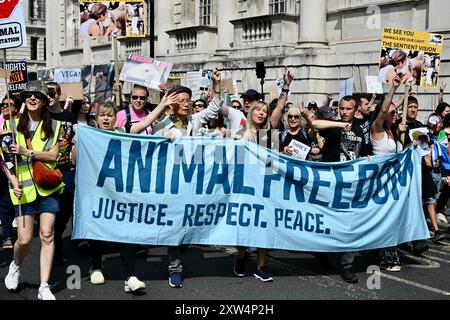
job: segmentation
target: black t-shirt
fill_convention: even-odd
[[[59,142],[60,142],[60,146],[57,163],[58,163],[58,167],[62,170],[69,170],[71,161],[70,160],[70,154],[72,147],[72,141],[74,134],[73,126],[77,121],[76,115],[73,113],[66,110],[60,113],[55,113],[49,112],[51,119],[56,120],[61,122],[61,129],[63,132],[62,137]]]
[[[281,133],[280,146],[280,151],[282,151],[285,147],[289,145],[292,140],[295,140],[300,142],[308,146],[311,146],[311,142],[309,138],[308,134],[306,130],[302,128],[297,134],[293,135],[287,131],[285,131]]]
[[[325,143],[323,150],[322,162],[336,162],[354,160],[360,157],[362,145],[363,145],[364,135],[362,128],[355,123],[355,118],[352,124],[352,130],[348,132],[338,128],[333,128],[320,131],[320,135],[325,139]]]
[[[363,134],[363,140],[359,157],[363,157],[365,156],[372,155],[372,146],[370,140],[370,128],[371,124],[370,120],[370,116],[362,119],[357,119],[356,117],[353,121],[353,126],[358,126],[361,130]]]

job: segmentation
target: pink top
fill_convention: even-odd
[[[126,109],[125,109],[118,112],[117,115],[115,126],[117,128],[121,128],[125,127],[127,121],[126,114]],[[142,120],[143,120],[146,116],[145,110],[140,113],[136,113],[134,109],[132,107],[128,107],[130,108],[131,124],[136,123]],[[144,130],[141,134],[147,135],[151,135],[152,133],[152,129],[153,128],[149,127]]]

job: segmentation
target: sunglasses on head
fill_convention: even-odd
[[[145,96],[139,96],[133,95],[132,98],[134,100],[139,100],[144,101],[148,98]]]
[[[298,119],[296,120],[300,119],[300,116],[299,115],[288,115],[288,119]]]
[[[27,99],[31,98],[33,96],[37,99],[45,100],[45,98],[46,98],[44,94],[37,92],[27,92],[23,94],[24,98]]]

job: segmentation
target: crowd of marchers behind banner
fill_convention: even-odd
[[[74,181],[76,166],[76,130],[80,123],[104,130],[137,134],[163,136],[172,141],[181,136],[209,136],[219,138],[248,140],[288,155],[293,155],[292,139],[311,147],[306,160],[328,162],[353,160],[360,157],[398,153],[417,142],[409,138],[409,130],[424,127],[428,134],[420,136],[429,151],[422,159],[422,181],[424,217],[430,227],[430,239],[405,244],[413,254],[420,255],[428,249],[428,241],[439,242],[447,238],[441,228],[447,224],[446,209],[450,194],[450,174],[443,168],[450,134],[450,105],[443,101],[445,84],[441,85],[438,105],[424,123],[418,121],[419,101],[411,93],[407,99],[407,111],[405,125],[399,115],[403,105],[403,94],[397,102],[394,95],[405,80],[396,77],[391,81],[389,93],[384,96],[357,94],[334,101],[332,94],[325,94],[322,104],[314,102],[295,104],[287,100],[294,76],[286,66],[284,73],[284,83],[278,98],[268,102],[264,101],[264,95],[253,89],[248,89],[237,99],[223,98],[220,87],[220,70],[214,69],[211,87],[197,99],[193,99],[191,88],[176,86],[168,90],[163,84],[159,105],[153,105],[148,102],[149,92],[146,87],[134,86],[130,94],[122,97],[126,103],[118,107],[112,102],[103,102],[93,114],[89,97],[85,95],[82,100],[73,100],[71,96],[64,102],[60,101],[62,93],[58,83],[33,81],[17,96],[10,95],[2,100],[0,126],[4,132],[13,132],[13,144],[3,137],[0,180],[1,185],[0,216],[2,228],[2,250],[13,250],[13,258],[3,282],[10,292],[18,291],[22,270],[21,266],[30,249],[34,234],[35,220],[39,219],[40,255],[40,282],[38,298],[44,300],[55,300],[49,281],[53,264],[64,264],[67,253],[63,246],[63,233],[72,217],[74,197]],[[131,244],[119,244],[124,276],[124,292],[134,292],[146,288],[145,282],[139,279],[135,267],[136,252],[143,247]],[[169,285],[175,289],[183,286],[183,256],[188,245],[167,247],[168,273]],[[91,262],[90,281],[93,285],[103,284],[106,280],[103,271],[105,242],[88,239],[89,257]],[[48,168],[58,168],[62,174],[62,181],[57,181],[50,187],[43,187],[33,181],[32,171],[37,161],[44,162]],[[372,253],[383,270],[395,272],[402,271],[397,247],[380,249]],[[274,281],[266,262],[267,249],[256,248],[256,266],[252,266],[251,273],[255,278],[265,282]],[[354,252],[336,254],[340,262],[340,275],[347,283],[357,283],[358,279],[353,270]],[[244,277],[250,270],[246,262],[249,256],[249,248],[238,247],[234,265],[229,270],[238,277]],[[330,253],[313,253],[322,266],[329,266]],[[442,143],[446,148],[432,148],[435,143]],[[122,85],[116,84],[115,90],[120,90]]]

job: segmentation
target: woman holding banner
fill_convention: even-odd
[[[50,276],[55,246],[54,241],[55,216],[59,209],[58,198],[64,187],[64,183],[59,179],[54,179],[38,185],[37,178],[36,160],[51,168],[55,168],[59,149],[59,140],[61,124],[59,121],[51,120],[47,107],[49,100],[47,94],[47,86],[39,81],[33,81],[27,84],[27,88],[21,92],[21,97],[25,104],[24,112],[16,122],[15,139],[16,144],[11,145],[11,152],[19,156],[17,171],[17,177],[22,188],[20,196],[14,189],[10,189],[10,195],[16,211],[18,238],[14,246],[14,258],[9,267],[9,271],[5,279],[5,284],[8,290],[13,291],[18,289],[22,263],[29,251],[34,234],[34,226],[36,215],[39,215],[39,231],[41,243],[40,262],[40,286],[38,292],[38,300],[55,300],[55,297],[51,291],[48,283]]]
[[[401,78],[396,76],[393,80],[390,92],[382,103],[377,105],[373,114],[373,119],[370,131],[370,138],[372,145],[374,155],[385,155],[398,153],[403,151],[403,144],[401,143],[399,138],[400,134],[407,131],[407,124],[399,124],[398,129],[398,133],[395,129],[395,123],[397,110],[396,106],[392,101],[394,95],[399,86],[407,80],[408,76],[406,75]],[[399,256],[396,247],[380,249],[379,253],[380,267],[388,271],[396,272],[401,271]]]
[[[120,254],[124,270],[125,278],[124,289],[126,293],[135,292],[146,288],[145,283],[136,277],[135,266],[135,261],[136,245],[132,244],[120,243]],[[92,271],[90,277],[90,282],[95,285],[105,284],[105,279],[102,270],[102,260],[104,241],[96,240],[88,240],[92,265]],[[115,128],[117,110],[115,104],[111,102],[106,102],[99,106],[96,113],[96,122],[99,129],[104,130],[118,132],[124,132],[123,128]],[[76,162],[76,148],[75,145],[72,149],[72,161]]]
[[[272,132],[271,128],[278,128],[280,124],[283,110],[286,102],[290,84],[293,80],[293,76],[286,66],[285,71],[283,89],[273,113],[269,116],[269,107],[267,103],[260,101],[255,101],[250,108],[247,118],[246,128],[237,132],[233,139],[241,139],[251,141],[270,149],[278,151],[279,146],[277,142],[278,135],[278,131]],[[253,275],[258,279],[264,282],[273,281],[273,277],[268,271],[265,266],[267,250],[262,248],[257,248],[257,258],[256,262],[257,268]],[[237,277],[245,277],[245,263],[247,252],[246,247],[238,247],[239,254],[236,258],[234,268],[234,272]]]

